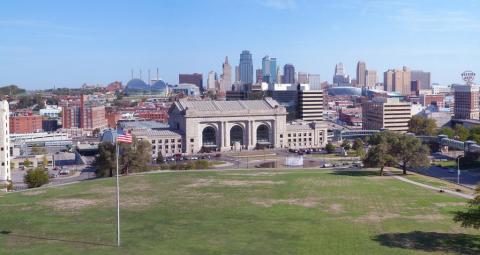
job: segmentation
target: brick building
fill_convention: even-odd
[[[38,132],[42,131],[42,116],[38,115],[11,115],[9,120],[10,124],[10,133],[27,133]]]

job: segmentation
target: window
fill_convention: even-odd
[[[152,145],[152,150],[155,150],[156,148],[155,144],[153,147]]]
[[[164,141],[161,139],[159,139],[158,142],[161,143]]]
[[[178,139],[177,142],[180,143],[181,143],[181,139]]]
[[[288,137],[291,137],[291,134],[289,132]]]
[[[280,134],[280,138],[283,138],[283,134]]]
[[[194,140],[193,137],[192,139],[191,137],[190,142],[192,142],[193,144]]]
[[[167,145],[165,145],[165,149],[168,149],[170,147]]]
[[[175,139],[171,139],[171,143],[174,143],[175,141]]]
[[[156,143],[156,140],[151,140],[151,143],[154,144]]]
[[[157,147],[161,150],[163,147],[164,146],[160,145]]]

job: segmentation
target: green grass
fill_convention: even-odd
[[[378,177],[376,172],[361,171],[277,170],[259,170],[255,171],[232,171],[188,172],[151,174],[121,178],[122,222],[122,248],[115,247],[115,215],[114,178],[102,179],[65,186],[4,195],[0,199],[0,254],[248,254],[442,254],[447,253],[478,254],[480,242],[479,231],[462,228],[451,220],[453,211],[461,209],[465,200],[418,187],[389,177]]]

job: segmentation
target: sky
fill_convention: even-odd
[[[140,68],[146,81],[148,69],[155,73],[159,68],[160,78],[172,84],[178,83],[178,73],[204,73],[204,80],[211,69],[221,74],[221,65],[227,55],[233,66],[238,65],[241,50],[249,50],[253,55],[254,67],[258,69],[265,54],[276,58],[279,64],[293,63],[297,71],[320,74],[322,80],[331,81],[336,63],[343,62],[347,71],[354,79],[357,60],[366,61],[367,69],[377,70],[381,82],[384,70],[406,66],[432,72],[432,82],[444,84],[461,82],[460,73],[468,69],[480,74],[480,0],[472,0],[274,0],[139,0],[135,1],[111,0],[53,1],[18,0],[14,1],[2,1],[0,8],[0,85],[16,84],[27,89],[40,89],[56,87],[78,87],[84,84],[107,84],[118,79],[125,83],[130,79],[132,68],[138,78]]]

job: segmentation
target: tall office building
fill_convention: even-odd
[[[261,83],[263,82],[263,78],[262,69],[256,69],[256,83]]]
[[[231,90],[232,82],[232,68],[230,64],[228,62],[228,57],[229,56],[225,57],[225,61],[222,65],[222,72],[223,72],[220,79],[220,84],[219,89],[221,92],[225,92],[229,90]]]
[[[211,70],[208,74],[207,79],[207,90],[215,91],[217,89],[216,86],[217,80],[217,76],[216,72],[212,71]]]
[[[411,102],[403,102],[398,98],[387,98],[379,97],[362,104],[362,115],[363,119],[362,128],[365,130],[377,130],[384,129],[404,133],[408,131],[408,123],[411,117]]]
[[[464,85],[454,85],[454,119],[474,119],[478,120],[480,116],[479,111],[479,87],[475,85],[471,84]]]
[[[370,89],[375,87],[378,80],[377,79],[377,74],[376,70],[366,70],[366,87],[370,88]]]
[[[366,79],[366,63],[362,61],[360,61],[357,63],[356,74],[356,79],[358,87],[365,87],[367,82]]]
[[[346,73],[344,68],[343,63],[339,62],[335,67],[335,72],[333,78],[333,84],[336,86],[345,86],[350,84],[350,78]]]
[[[0,184],[5,184],[11,180],[10,164],[10,160],[9,125],[9,104],[5,99],[0,102],[0,149],[1,147],[0,155],[0,163],[1,161],[0,170]]]
[[[203,75],[199,73],[195,73],[191,74],[179,74],[179,84],[187,83],[196,85],[199,89],[201,91],[203,91]]]
[[[431,76],[430,72],[425,72],[421,70],[412,70],[411,73],[411,80],[414,81],[418,81],[419,87],[418,89],[420,90],[425,89],[430,89],[431,87]]]
[[[283,70],[283,83],[294,84],[295,82],[295,69],[294,65],[290,64],[285,64]]]
[[[298,93],[298,106],[299,116],[302,120],[307,121],[323,121],[324,103],[323,94],[323,90],[308,90],[302,91],[301,89]]]
[[[234,82],[240,82],[240,70],[239,66],[235,66],[235,77]]]
[[[320,75],[318,74],[309,74],[308,77],[308,82],[310,85],[310,90],[321,90],[321,82]]]
[[[304,72],[298,72],[298,77],[297,82],[301,84],[308,84],[309,82],[309,74]]]
[[[277,76],[277,71],[276,58],[270,58],[268,55],[263,58],[262,59],[262,65],[263,81],[268,83],[270,84],[274,84],[278,82],[276,80]]]
[[[410,95],[411,93],[411,70],[404,66],[403,69],[387,70],[389,71],[384,72],[384,90],[386,91],[393,92],[397,92],[403,95]]]
[[[239,73],[240,77],[240,83],[243,84],[253,84],[253,64],[252,55],[248,50],[244,50],[240,55]]]

